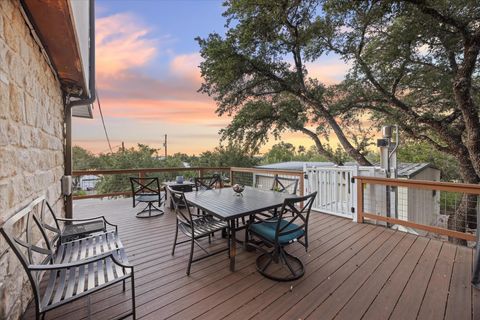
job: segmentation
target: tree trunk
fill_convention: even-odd
[[[467,225],[473,229],[477,227],[477,195],[463,194],[462,199],[456,211],[449,216],[448,221],[448,229],[461,232],[465,232]],[[460,175],[464,183],[478,184],[480,180],[479,176],[477,175],[468,155],[466,148],[462,148],[462,152],[456,155],[456,157],[460,165]],[[466,240],[449,237],[449,241],[456,244],[463,245],[467,244]]]
[[[333,116],[328,112],[323,105],[320,105],[314,101],[306,99],[305,100],[309,103],[314,106],[314,107],[327,121],[331,128],[332,128],[344,150],[360,165],[365,166],[370,166],[372,165],[360,151],[355,148],[350,142],[345,135],[342,129],[337,122]]]

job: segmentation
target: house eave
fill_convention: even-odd
[[[32,25],[36,34],[42,45],[60,82],[61,88],[64,93],[83,100],[89,96],[89,92],[82,64],[82,60],[79,47],[70,5],[68,0],[21,0],[22,5],[29,21]],[[91,114],[91,106],[85,105],[82,114]]]

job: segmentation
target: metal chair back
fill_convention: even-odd
[[[161,203],[161,196],[160,185],[158,177],[144,178],[134,177],[130,177],[131,186],[133,202],[133,207],[135,207],[137,202],[137,197],[141,196],[145,196],[158,195],[158,202]]]
[[[6,221],[0,229],[0,232],[4,237],[26,272],[34,293],[35,302],[39,305],[40,293],[40,283],[42,272],[34,272],[28,268],[32,265],[50,263],[52,260],[54,253],[53,249],[47,235],[47,232],[38,218],[36,212],[42,211],[43,207],[46,203],[44,197],[39,197],[32,202],[26,207],[15,214]],[[37,231],[36,235],[33,231]]]
[[[308,195],[294,198],[285,199],[281,209],[277,220],[275,236],[275,244],[279,244],[279,238],[286,235],[296,232],[303,229],[305,238],[307,238],[308,230],[308,223],[312,205],[318,192],[314,192]],[[294,223],[295,227],[291,228]]]
[[[189,227],[193,230],[192,215],[184,194],[184,192],[172,189],[171,187],[167,187],[169,194],[171,197],[174,208],[174,211],[178,220],[183,223]]]
[[[213,174],[212,176],[206,177],[196,177],[195,180],[195,184],[196,190],[202,189],[209,190],[214,189],[218,186],[216,185],[222,186],[222,180],[220,175],[218,174]]]
[[[254,187],[260,189],[288,193],[293,195],[297,193],[299,179],[297,178],[279,177],[278,173],[272,176],[273,175],[267,175],[257,174],[255,176]],[[269,187],[268,185],[271,181],[271,186]]]
[[[298,178],[292,178],[280,177],[276,174],[274,177],[273,186],[272,185],[272,190],[278,192],[288,193],[293,195],[297,193],[297,191],[299,180]]]

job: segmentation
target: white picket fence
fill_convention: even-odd
[[[349,166],[337,166],[333,167],[304,167],[305,177],[305,195],[317,191],[317,196],[313,204],[312,209],[318,211],[351,219],[356,220],[356,208],[357,198],[356,185],[352,178],[357,175],[368,176],[374,176],[379,175],[378,168],[371,167]]]

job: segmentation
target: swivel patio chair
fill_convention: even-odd
[[[285,247],[293,243],[297,242],[303,245],[308,251],[308,224],[311,208],[317,192],[305,196],[285,199],[281,210],[277,216],[267,219],[263,219],[258,216],[251,217],[248,228],[250,235],[260,239],[267,247],[274,248],[269,252],[262,246],[255,243],[249,243],[250,246],[260,249],[263,253],[256,258],[256,265],[258,272],[270,279],[278,281],[290,281],[295,280],[303,276],[305,269],[301,260],[285,251]]]
[[[132,309],[129,314],[135,319],[135,291],[133,266],[129,265],[123,249],[110,251],[100,252],[97,245],[82,250],[90,253],[82,256],[74,255],[66,259],[64,253],[55,251],[40,220],[34,212],[41,202],[41,198],[34,201],[28,206],[15,214],[4,223],[0,229],[1,233],[26,272],[33,291],[36,315],[36,319],[44,318],[47,312],[85,296],[123,281],[123,288],[125,292],[125,281],[131,279]],[[80,247],[77,239],[72,247]],[[62,249],[65,244],[59,245]]]
[[[191,245],[189,259],[186,274],[190,276],[191,264],[222,252],[229,250],[229,241],[227,241],[227,248],[217,250],[213,252],[210,252],[201,245],[198,240],[209,237],[208,238],[210,244],[211,239],[211,235],[213,232],[222,230],[228,228],[228,223],[217,219],[210,215],[206,214],[193,214],[190,209],[183,192],[174,190],[168,187],[169,194],[171,195],[173,201],[176,218],[176,228],[174,241],[172,251],[172,255],[174,255],[176,246],[177,244],[190,243]],[[196,245],[206,253],[204,255],[193,259],[195,245]],[[178,242],[178,233],[179,229],[188,239],[183,241]]]
[[[222,180],[220,175],[218,174],[213,174],[212,176],[204,177],[196,177],[194,181],[195,181],[195,186],[197,191],[202,190],[209,190],[214,189],[218,187],[222,188]]]
[[[165,197],[165,192],[161,191],[158,177],[146,178],[131,177],[130,180],[131,184],[133,205],[134,209],[139,203],[146,203],[146,207],[135,215],[139,218],[146,218],[158,216],[165,214],[163,210],[159,208],[162,204]],[[153,204],[158,202],[158,207]],[[156,211],[156,213],[152,213],[152,211]]]

